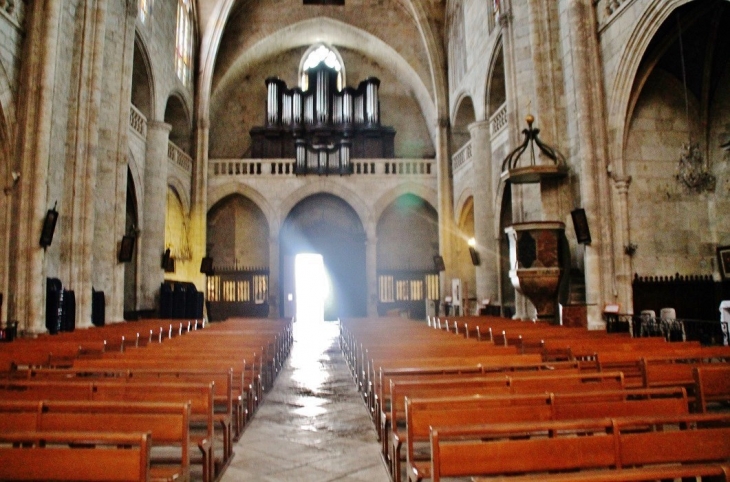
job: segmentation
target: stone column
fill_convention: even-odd
[[[366,243],[366,269],[367,291],[367,317],[377,317],[378,290],[377,269],[377,238],[374,234],[369,234]]]
[[[72,158],[67,161],[73,165],[67,184],[73,188],[65,193],[63,205],[64,217],[67,223],[61,243],[65,254],[61,277],[66,289],[74,290],[76,302],[76,326],[82,328],[91,326],[91,310],[94,233],[94,225],[96,216],[97,174],[99,143],[99,119],[101,98],[106,20],[106,2],[102,0],[90,0],[84,5],[85,10],[82,41],[77,47],[81,58],[79,75],[86,80],[79,85],[76,95],[78,102],[75,111],[75,142],[70,151]],[[112,219],[116,203],[112,202],[110,207],[113,213],[108,213],[107,220]],[[105,269],[113,271],[115,265],[104,264]],[[107,231],[115,232],[114,228],[107,225]]]
[[[18,139],[21,176],[13,206],[13,218],[17,221],[12,228],[9,262],[10,270],[8,305],[9,318],[20,321],[19,329],[34,333],[45,332],[45,281],[44,250],[38,245],[40,231],[46,211],[51,207],[47,205],[48,164],[51,146],[51,133],[54,87],[56,80],[56,63],[61,11],[64,0],[48,0],[44,2],[33,2],[29,6],[24,54],[26,59],[21,69],[18,109]]]
[[[585,247],[586,297],[589,329],[604,327],[601,315],[605,303],[613,298],[609,290],[613,282],[613,253],[611,235],[612,221],[608,199],[608,178],[605,170],[607,149],[605,120],[600,71],[598,64],[599,53],[594,6],[590,0],[569,0],[567,11],[569,34],[572,38],[574,66],[573,75],[575,86],[575,124],[577,128],[577,157],[581,163],[580,176],[581,199],[592,234],[592,244]]]
[[[437,208],[439,217],[439,251],[444,260],[446,270],[440,275],[441,293],[442,298],[451,294],[451,280],[454,274],[454,255],[452,250],[454,233],[456,232],[453,208],[453,185],[448,138],[449,121],[447,118],[439,119],[437,142],[437,166],[438,204]]]
[[[486,120],[472,123],[468,126],[471,137],[474,177],[474,222],[476,249],[481,259],[481,264],[475,267],[476,271],[476,288],[477,304],[486,297],[496,302],[499,289],[499,234],[493,232],[495,211],[494,206],[495,197],[493,175],[493,164],[490,139],[490,122]]]
[[[614,186],[617,198],[615,211],[616,215],[615,225],[616,229],[616,243],[620,252],[616,253],[617,258],[616,269],[616,280],[618,295],[618,301],[621,307],[622,312],[627,313],[633,313],[632,266],[631,256],[624,252],[623,247],[628,246],[631,242],[628,201],[628,191],[632,180],[631,176],[613,176]]]
[[[150,121],[148,125],[145,166],[143,222],[139,242],[141,250],[141,267],[140,271],[141,295],[139,302],[140,310],[158,310],[160,284],[164,279],[164,272],[161,266],[161,260],[165,247],[165,220],[167,193],[167,157],[169,136],[172,125],[157,121]]]
[[[191,184],[191,204],[189,236],[193,262],[199,262],[207,253],[207,174],[208,158],[209,124],[207,120],[199,120],[197,129],[196,142],[196,153],[194,157]],[[192,279],[198,290],[206,290],[205,283],[205,275],[200,274]]]
[[[270,230],[269,245],[269,280],[268,291],[269,313],[269,317],[273,318],[277,318],[281,316],[279,304],[280,296],[280,282],[279,278],[280,270],[280,255],[279,234],[278,230]]]

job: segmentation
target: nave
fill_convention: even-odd
[[[294,342],[289,357],[252,421],[234,447],[235,456],[222,478],[221,482],[236,482],[244,480],[268,482],[289,481],[303,482],[350,481],[387,482],[389,478],[379,454],[379,447],[374,429],[361,396],[357,391],[338,343],[339,325],[335,322],[294,322]]]

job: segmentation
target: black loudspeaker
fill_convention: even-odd
[[[201,261],[200,272],[208,276],[212,276],[214,274],[213,265],[213,257],[209,257],[205,256]]]
[[[585,211],[582,207],[571,211],[572,220],[578,243],[590,245],[591,243],[591,236]]]
[[[39,243],[41,247],[45,248],[51,245],[58,217],[58,211],[55,210],[55,204],[53,209],[49,209],[45,217],[41,234]]]
[[[169,248],[164,251],[164,252],[161,259],[161,268],[165,270],[167,270],[168,267],[170,263],[171,255],[170,250]]]
[[[128,262],[132,261],[135,243],[135,236],[129,235],[124,235],[120,244],[120,248],[118,254],[118,262]]]
[[[481,262],[479,253],[475,250],[475,248],[470,246],[469,249],[470,254],[473,266],[479,266]]]
[[[445,266],[444,262],[443,257],[439,255],[435,255],[433,258],[435,269],[440,272],[445,270]]]

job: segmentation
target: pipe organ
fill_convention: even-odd
[[[347,87],[337,91],[337,71],[321,63],[306,72],[308,89],[304,91],[297,87],[288,89],[284,81],[277,78],[267,78],[266,125],[251,128],[252,158],[294,158],[296,162],[296,173],[301,175],[308,174],[351,174],[351,158],[393,158],[395,129],[380,124],[379,79],[371,77],[361,82],[357,88]]]

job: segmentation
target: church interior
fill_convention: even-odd
[[[173,444],[182,469],[156,471],[161,428],[136,438],[116,433],[70,440],[59,426],[52,433],[0,431],[0,457],[24,457],[39,470],[0,471],[2,480],[48,479],[31,447],[75,445],[98,456],[98,447],[135,447],[82,467],[91,481],[115,471],[94,469],[106,463],[129,464],[131,480],[413,480],[467,477],[480,482],[504,475],[520,480],[728,480],[730,269],[730,0],[0,0],[0,369],[9,382],[0,392],[0,422],[31,400],[67,424],[80,412],[104,413],[107,426],[116,427],[110,404],[171,402],[199,390],[201,399],[182,408],[184,444]],[[600,412],[604,418],[667,412],[653,427],[693,427],[685,445],[706,443],[718,451],[702,461],[686,451],[665,460],[597,462],[566,467],[536,456],[536,476],[516,454],[500,467],[459,462],[458,447],[471,447],[479,460],[526,449],[488,445],[493,418],[462,432],[406,419],[410,400],[436,393],[404,377],[412,369],[436,384],[506,373],[507,385],[488,406],[462,408],[474,420],[511,397],[559,392],[542,422],[560,424],[559,403],[594,414],[585,383],[622,399],[620,411]],[[351,473],[309,463],[347,454],[298,452],[311,439],[298,440],[286,467],[273,460],[258,474],[248,449],[259,434],[295,417],[306,435],[326,431],[340,448],[357,441],[378,460]],[[635,422],[614,418],[612,434],[600,423],[565,429],[597,440],[589,451],[559,437],[543,450],[576,450],[576,461],[602,454],[601,443],[630,447],[619,425],[636,432]],[[313,389],[298,379],[313,365],[334,368]],[[345,384],[357,408],[339,410],[328,404],[344,400]],[[465,398],[466,386],[439,385],[440,393]],[[324,430],[310,418],[341,416]],[[700,416],[715,417],[716,432],[706,431]],[[78,472],[59,470],[59,480],[81,480]],[[295,442],[285,437],[270,444],[273,451]],[[560,372],[561,380],[543,381],[545,371]],[[430,416],[438,409],[413,403]],[[99,395],[84,400],[84,389]]]

